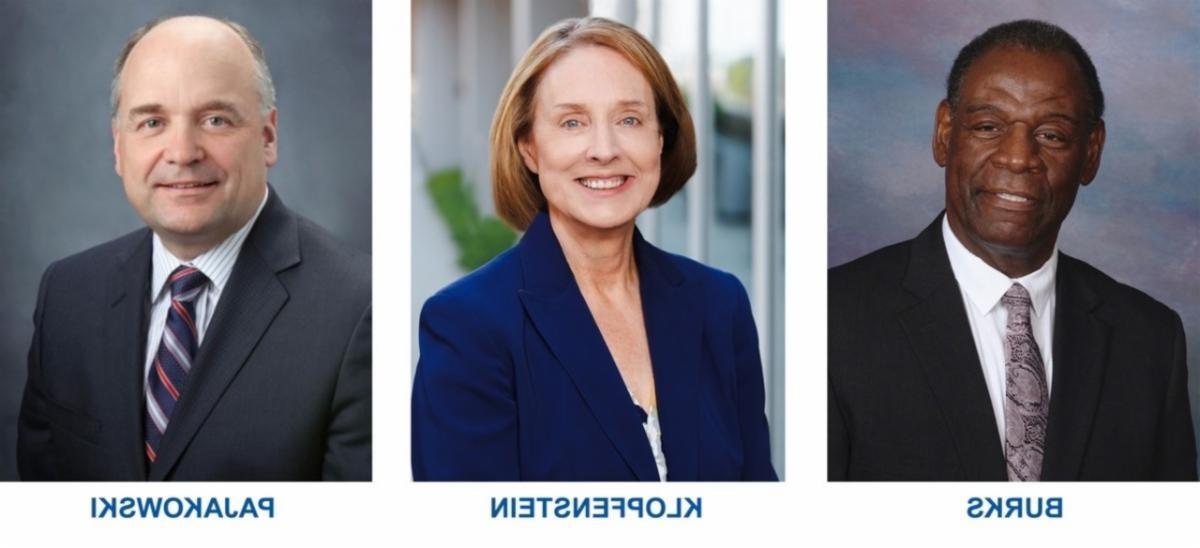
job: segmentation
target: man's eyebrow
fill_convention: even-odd
[[[243,118],[236,105],[232,102],[224,100],[211,100],[199,106],[196,110],[198,112],[206,112],[217,111],[226,112],[239,121]],[[140,116],[147,115],[160,114],[165,111],[164,107],[160,104],[156,103],[152,103],[133,107],[129,111],[129,119],[134,119]]]
[[[969,105],[965,107],[965,114],[973,114],[981,112],[994,113],[1003,113],[1000,109],[994,105],[985,103],[981,104]],[[1080,123],[1076,117],[1062,112],[1054,111],[1043,115],[1043,118],[1049,118],[1060,119],[1075,125]]]
[[[1068,114],[1060,112],[1052,112],[1045,115],[1045,117],[1050,118],[1062,119],[1073,124],[1077,125],[1080,123],[1077,118]]]
[[[965,114],[974,114],[980,112],[1000,113],[1000,109],[993,105],[989,104],[977,104],[973,105],[968,105],[965,109]]]
[[[161,104],[153,103],[155,104],[148,104],[132,107],[129,111],[129,119],[133,119],[139,116],[160,113],[164,110]]]

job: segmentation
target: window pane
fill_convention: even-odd
[[[757,7],[738,0],[713,0],[709,3],[708,26],[710,83],[713,101],[712,108],[715,133],[712,140],[714,157],[709,236],[709,262],[712,266],[735,274],[752,294],[751,257],[751,190],[753,178],[752,115],[754,55],[760,33],[755,29],[762,29],[766,23]]]
[[[695,68],[697,61],[698,29],[695,23],[698,19],[696,2],[673,2],[667,1],[660,4],[662,21],[659,27],[660,37],[656,45],[666,61],[689,103],[689,108],[695,110],[693,102],[696,79]],[[687,228],[688,218],[687,195],[690,187],[685,186],[683,190],[665,204],[659,207],[659,247],[672,253],[687,254]]]

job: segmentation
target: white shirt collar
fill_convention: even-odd
[[[190,261],[183,261],[174,256],[165,246],[157,232],[152,236],[152,275],[150,287],[150,296],[152,303],[165,291],[167,277],[180,265],[190,265],[201,271],[219,293],[231,275],[236,258],[246,238],[266,204],[269,194],[268,188],[260,205],[249,221],[219,244]]]
[[[942,232],[945,245],[954,275],[961,289],[976,307],[985,314],[991,312],[1014,282],[1023,286],[1030,293],[1034,314],[1040,316],[1045,311],[1054,288],[1058,258],[1058,250],[1056,244],[1049,259],[1035,271],[1017,279],[1013,279],[992,267],[971,252],[959,241],[950,228],[947,218],[943,215]]]

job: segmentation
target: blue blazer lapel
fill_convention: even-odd
[[[281,203],[272,188],[270,197],[254,227],[248,235],[197,355],[193,376],[186,392],[181,396],[160,446],[159,457],[150,469],[149,480],[161,480],[167,476],[268,328],[288,299],[288,293],[277,277],[277,273],[300,264],[300,255],[296,219]]]
[[[143,236],[121,256],[117,257],[115,271],[109,278],[106,300],[110,308],[104,326],[104,367],[108,369],[106,376],[109,390],[101,396],[107,398],[116,424],[109,430],[118,460],[114,465],[122,479],[144,480],[146,476],[143,425],[144,407],[143,388],[144,350],[147,327],[149,282],[151,267],[151,231],[145,230]]]
[[[701,297],[690,292],[681,273],[674,267],[668,255],[647,243],[638,231],[634,237],[644,317],[653,367],[663,447],[668,469],[668,478],[674,481],[698,481],[699,441],[698,423],[700,412],[698,386],[702,368],[710,366],[702,362],[704,338],[702,315],[693,308],[692,299]]]
[[[536,330],[572,380],[580,395],[606,435],[639,481],[658,481],[657,469],[637,411],[568,266],[546,216],[544,212],[536,217],[518,246],[526,286],[519,291],[519,297]]]

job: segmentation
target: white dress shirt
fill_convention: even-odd
[[[1050,258],[1034,272],[1020,278],[1012,279],[989,265],[969,251],[952,232],[947,219],[943,216],[942,231],[952,270],[961,292],[992,405],[1002,448],[1005,444],[1006,355],[1004,345],[1008,312],[1000,301],[1013,283],[1019,283],[1028,291],[1032,302],[1031,322],[1034,336],[1043,359],[1048,392],[1051,384],[1053,367],[1052,350],[1056,295],[1055,284],[1058,251],[1056,246]]]
[[[152,236],[152,273],[149,287],[151,304],[143,377],[144,384],[160,345],[171,300],[170,287],[167,280],[172,272],[181,265],[196,267],[208,280],[196,298],[195,303],[197,339],[197,348],[199,348],[225,286],[230,277],[236,261],[245,240],[266,203],[269,193],[268,189],[256,212],[246,224],[215,247],[189,261],[182,261],[173,255],[163,244],[157,233]]]

